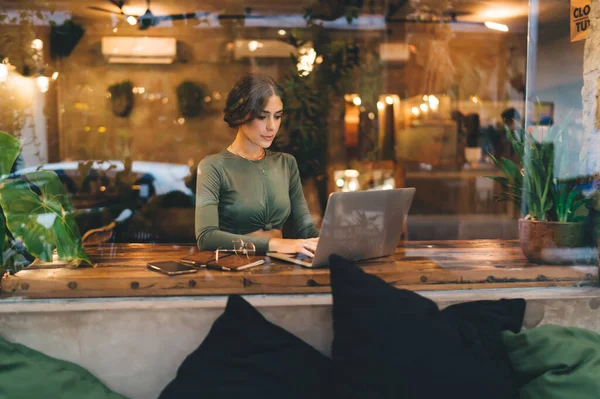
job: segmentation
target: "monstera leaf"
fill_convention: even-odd
[[[4,176],[8,175],[13,165],[19,154],[20,150],[20,144],[19,140],[13,137],[7,133],[0,131],[0,179]]]
[[[81,245],[81,237],[73,216],[72,209],[64,188],[58,177],[54,172],[46,171],[39,171],[32,173],[26,174],[21,178],[5,180],[0,186],[0,202],[5,214],[8,228],[16,239],[22,240],[28,252],[44,261],[52,261],[52,252],[56,247],[59,260],[68,261],[71,267],[76,267],[83,261],[91,263]]]
[[[3,178],[10,173],[10,171],[20,151],[20,142],[18,140],[7,133],[0,131],[0,185]],[[4,265],[4,249],[6,233],[4,215],[0,209],[0,265]]]
[[[6,236],[5,223],[4,215],[2,211],[0,211],[0,266],[4,265],[4,248]]]

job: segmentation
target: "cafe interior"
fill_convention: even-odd
[[[199,390],[219,384],[247,397],[321,397],[303,393],[332,380],[350,393],[338,397],[374,397],[374,388],[413,383],[413,397],[492,397],[490,380],[502,391],[515,390],[499,372],[498,361],[468,370],[458,366],[457,358],[488,359],[481,343],[445,341],[449,334],[423,334],[412,328],[421,323],[428,333],[460,305],[476,301],[517,314],[514,334],[548,323],[600,331],[597,242],[600,222],[599,157],[600,108],[597,104],[599,34],[572,30],[600,17],[583,6],[576,8],[579,25],[572,25],[570,3],[563,0],[104,0],[2,0],[0,4],[0,228],[2,275],[0,283],[0,387],[19,391],[39,387],[41,394],[11,397],[68,397],[50,394],[64,373],[90,371],[55,388],[60,394],[91,381],[132,398],[155,398],[187,375]],[[332,261],[330,268],[307,267],[261,255],[257,263],[246,246],[218,249],[246,263],[247,269],[230,270],[217,265],[219,252],[211,250],[203,265],[185,266],[185,273],[166,274],[156,263],[178,263],[201,255],[194,235],[198,163],[230,146],[237,133],[224,122],[225,101],[236,80],[251,73],[268,74],[283,88],[283,120],[271,149],[295,156],[312,223],[322,228],[330,194],[413,188],[415,192],[405,223],[385,256]],[[390,221],[375,220],[385,206],[363,202],[362,224],[345,226],[349,239],[378,248]],[[330,355],[336,367],[360,365],[362,373],[337,381],[320,371]],[[495,308],[492,321],[451,327],[457,337],[499,324]],[[34,354],[14,369],[27,370],[22,378],[8,372],[12,354]],[[288,394],[252,395],[253,389],[280,388],[293,387]],[[217,341],[223,345],[203,357],[185,357]],[[364,352],[366,357],[383,355],[390,366],[351,357]],[[205,369],[184,370],[189,360],[208,359]],[[247,360],[281,354],[280,363],[265,361],[258,366]],[[528,180],[536,172],[544,175],[546,192]],[[445,367],[438,359],[447,348],[456,350]],[[222,364],[223,354],[237,354],[244,359]],[[524,154],[539,150],[541,168]],[[482,385],[482,395],[451,396],[459,391],[472,392]],[[557,346],[543,346],[541,355],[558,354]],[[345,330],[350,348],[338,357]],[[562,348],[583,348],[584,338]],[[310,345],[287,340],[291,332]],[[313,353],[290,366],[310,346]],[[491,371],[489,380],[477,378],[481,370]],[[72,362],[45,372],[45,365]],[[418,395],[442,388],[436,396]],[[588,385],[568,382],[571,389]],[[415,319],[403,318],[415,309]],[[353,392],[356,383],[367,390]],[[264,376],[278,380],[259,383]]]
[[[410,240],[437,239],[516,238],[517,209],[509,203],[494,201],[495,181],[485,177],[499,174],[490,157],[511,156],[504,134],[502,113],[512,108],[520,119],[525,115],[528,1],[489,2],[460,0],[336,1],[173,1],[54,0],[34,3],[12,0],[3,2],[0,80],[3,89],[0,128],[22,141],[19,169],[22,173],[40,169],[56,171],[71,197],[80,233],[110,228],[113,242],[194,242],[193,218],[196,165],[206,156],[223,150],[235,136],[222,120],[225,97],[238,77],[254,72],[268,73],[292,94],[286,105],[286,118],[273,148],[295,155],[314,222],[320,224],[329,192],[389,188],[416,187],[416,196],[410,212],[406,236]],[[540,10],[541,20],[548,25],[560,14],[561,2],[546,1]],[[551,97],[542,99],[546,118],[561,111]],[[310,89],[325,100],[309,102]]]
[[[4,95],[0,99],[0,128],[21,142],[20,154],[12,168],[13,177],[41,170],[56,172],[73,208],[74,218],[84,243],[195,243],[194,214],[197,165],[203,158],[227,148],[236,134],[222,121],[225,100],[236,79],[249,73],[267,73],[285,89],[285,117],[272,149],[290,153],[297,159],[305,195],[315,225],[320,226],[329,194],[335,192],[416,187],[403,239],[410,240],[518,239],[517,222],[522,210],[511,201],[498,201],[500,171],[493,159],[516,159],[505,132],[507,120],[523,125],[551,125],[553,120],[571,117],[570,128],[581,131],[581,75],[583,42],[568,43],[568,6],[559,1],[541,1],[535,18],[539,31],[535,52],[528,55],[529,2],[520,0],[497,2],[462,0],[333,1],[230,1],[52,0],[34,3],[12,0],[1,2],[0,81]],[[526,89],[536,101],[536,112],[527,112]],[[554,67],[558,61],[573,73],[564,73]]]

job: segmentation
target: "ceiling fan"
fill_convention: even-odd
[[[477,25],[484,26],[483,22],[471,21],[460,19],[456,17],[469,15],[469,12],[459,11],[454,8],[450,0],[446,2],[446,6],[437,8],[431,6],[430,2],[421,3],[421,0],[402,0],[390,4],[386,20],[389,23],[409,23],[434,24],[445,23],[454,24]],[[393,17],[395,13],[408,4],[408,12],[402,17]]]
[[[130,25],[138,25],[139,29],[144,30],[157,25],[161,22],[169,20],[173,21],[177,20],[198,19],[207,17],[211,13],[205,12],[200,12],[178,14],[160,15],[154,15],[150,9],[150,0],[146,0],[147,4],[147,9],[143,15],[135,15],[127,14],[123,11],[123,7],[125,4],[125,0],[107,0],[119,9],[112,11],[101,7],[91,6],[86,8],[107,13],[121,15]]]

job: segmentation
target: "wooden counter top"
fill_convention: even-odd
[[[86,250],[96,267],[82,267],[75,269],[35,269],[19,271],[16,275],[3,278],[1,284],[1,297],[44,298],[68,298],[158,296],[250,294],[306,294],[330,292],[329,269],[309,269],[282,262],[275,262],[240,272],[226,272],[200,269],[198,273],[176,276],[168,276],[146,269],[147,261],[176,260],[196,250],[193,246],[164,244],[103,244]],[[455,290],[493,288],[551,287],[562,286],[591,286],[597,284],[597,269],[596,265],[556,266],[534,265],[527,262],[516,241],[488,240],[467,241],[435,241],[409,242],[398,248],[393,256],[360,263],[365,271],[380,277],[397,287],[420,291],[431,290]]]

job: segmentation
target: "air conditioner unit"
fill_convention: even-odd
[[[408,43],[402,42],[390,42],[386,43],[380,43],[380,57],[382,61],[387,62],[405,62],[409,60],[410,56],[410,47]]]
[[[233,46],[234,58],[238,60],[246,58],[289,58],[291,54],[296,54],[297,51],[295,47],[289,44],[279,40],[235,40]]]
[[[176,39],[165,37],[127,37],[111,36],[109,37],[103,37],[101,43],[102,53],[108,63],[130,63],[153,64],[170,64],[174,62],[176,55]]]

